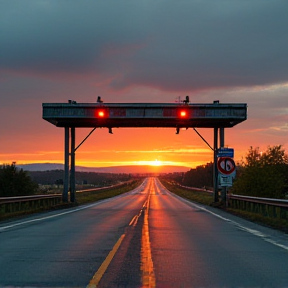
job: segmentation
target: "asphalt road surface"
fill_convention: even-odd
[[[0,287],[125,287],[273,287],[288,287],[288,235],[244,220],[226,213],[220,210],[191,203],[167,191],[156,178],[147,178],[139,188],[120,196],[77,208],[38,214],[15,220],[0,223]]]

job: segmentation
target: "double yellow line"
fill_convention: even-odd
[[[143,211],[144,211],[144,222],[142,230],[141,249],[141,260],[142,282],[143,287],[152,288],[156,286],[156,282],[155,277],[151,252],[151,249],[149,235],[149,228],[148,217],[150,202],[150,193],[148,198],[143,205],[138,215],[135,215],[130,222],[128,226],[136,226],[137,222]],[[116,253],[125,237],[125,234],[122,234],[106,258],[97,271],[94,275],[92,279],[89,283],[86,288],[96,288]]]
[[[150,193],[146,204],[146,208],[144,211],[144,222],[142,230],[141,249],[141,263],[142,279],[142,283],[143,287],[151,288],[156,286],[156,281],[153,264],[152,257],[150,241],[149,234],[149,229],[148,216],[150,204]]]

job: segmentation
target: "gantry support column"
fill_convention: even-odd
[[[68,200],[69,180],[69,141],[70,135],[69,131],[70,131],[69,127],[65,127],[64,130],[65,134],[64,135],[64,185],[62,197],[62,201],[67,204]]]
[[[225,138],[224,131],[224,127],[221,127],[219,131],[220,139],[220,148],[224,148],[225,144]],[[227,198],[226,200],[227,196],[226,198],[227,191],[226,187],[222,187],[221,192],[221,201],[225,206],[226,204],[226,202]]]
[[[70,202],[74,203],[75,201],[76,203],[75,189],[76,191],[75,186],[75,127],[71,127],[71,148],[70,152],[71,160],[70,177]]]
[[[213,146],[214,152],[214,157],[213,174],[213,197],[214,202],[218,202],[219,201],[218,192],[218,177],[217,160],[218,142],[218,127],[214,128],[214,148]]]

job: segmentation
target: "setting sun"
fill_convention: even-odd
[[[162,162],[156,159],[157,160],[151,161],[151,164],[149,165],[156,166],[161,166],[162,164]]]

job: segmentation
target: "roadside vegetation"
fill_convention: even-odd
[[[176,182],[172,180],[167,177],[159,177],[159,179],[164,186],[171,192],[179,196],[192,201],[195,202],[206,205],[210,205],[213,201],[213,197],[212,193],[207,192],[203,191],[192,190],[184,187],[178,186],[180,185]]]
[[[244,160],[240,163],[238,163],[237,172],[237,176],[230,193],[241,195],[270,198],[283,199],[288,198],[288,156],[281,145],[280,145],[270,147],[269,145],[265,152],[260,151],[259,147],[254,148],[250,147]]]
[[[161,179],[167,179],[170,181],[178,183],[180,185],[184,186],[200,188],[204,188],[213,190],[213,163],[211,162],[204,165],[201,165],[191,169],[185,173],[171,173],[164,175],[161,176]]]

